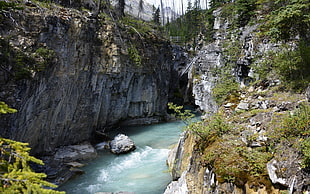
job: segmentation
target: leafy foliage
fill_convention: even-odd
[[[212,39],[213,31],[212,32],[213,26],[214,18],[212,14],[212,10],[202,10],[198,8],[194,8],[196,9],[190,7],[185,15],[182,16],[173,21],[166,25],[166,29],[170,37],[180,37],[181,43],[186,43],[192,41],[193,39],[195,44],[195,38],[202,32],[208,40]]]
[[[289,87],[296,91],[305,89],[310,81],[310,63],[309,58],[310,50],[310,46],[299,45],[298,49],[296,50],[291,50],[288,48],[284,48],[284,50],[277,55],[274,60],[275,67],[281,77],[283,81],[287,83]]]
[[[310,0],[290,0],[292,1],[282,0],[275,1],[267,0],[259,0],[258,2],[262,10],[264,10],[266,15],[265,19],[261,28],[262,34],[275,41],[293,41],[297,45],[292,47],[292,44],[282,47],[280,51],[276,52],[271,55],[263,68],[268,72],[272,68],[280,77],[287,89],[291,89],[298,92],[304,90],[310,80],[310,76],[308,72],[310,71],[310,44],[309,46],[310,38]]]
[[[279,0],[272,3],[272,7],[271,12],[268,16],[267,21],[264,27],[269,30],[266,30],[268,35],[272,37],[276,40],[288,40],[295,37],[299,35],[301,39],[305,40],[309,40],[310,24],[310,0],[294,0],[290,1],[284,0]]]
[[[211,7],[214,8],[221,7],[221,16],[229,20],[233,20],[229,22],[233,25],[237,24],[235,25],[238,27],[242,27],[246,25],[255,14],[255,11],[257,7],[256,0],[237,0],[233,2],[229,0],[213,0],[209,3],[211,3]]]
[[[30,148],[26,147],[29,145],[27,143],[23,143],[7,139],[0,137],[0,191],[3,193],[58,193],[65,193],[44,188],[42,187],[57,187],[49,182],[42,180],[47,176],[43,173],[37,173],[32,171],[29,165],[30,162],[32,162],[43,165],[42,161],[33,157],[29,155]]]
[[[237,0],[235,3],[235,8],[236,12],[239,16],[238,18],[238,22],[239,26],[245,26],[250,21],[251,17],[255,15],[256,5],[256,0]]]
[[[46,70],[49,65],[52,64],[53,60],[55,57],[55,51],[43,47],[39,48],[32,53],[22,51],[15,48],[10,45],[8,40],[0,38],[0,50],[2,54],[0,56],[0,61],[2,61],[1,65],[2,69],[4,69],[12,75],[13,79],[18,80],[28,79],[32,79],[35,74],[42,71]]]
[[[209,144],[215,141],[215,140],[231,130],[232,129],[231,126],[226,123],[223,118],[223,115],[219,114],[217,114],[205,120],[200,122],[192,123],[188,128],[188,130],[193,132],[194,134],[199,136],[205,143]]]
[[[18,111],[17,110],[9,107],[5,102],[0,101],[0,114],[14,113]]]
[[[169,109],[174,111],[174,113],[172,115],[176,117],[177,119],[181,119],[184,123],[188,125],[189,124],[191,123],[191,119],[195,116],[191,111],[187,109],[183,111],[183,106],[179,106],[170,102],[169,104],[168,102],[168,107]]]
[[[256,182],[257,185],[268,179],[268,175],[266,167],[266,163],[272,158],[272,154],[263,149],[249,149],[244,142],[243,142],[238,138],[234,138],[234,135],[236,128],[233,124],[228,123],[222,114],[218,113],[217,114],[203,121],[194,123],[188,126],[188,130],[201,138],[198,144],[203,159],[202,163],[207,166],[211,167],[214,171],[219,182],[230,182],[241,186],[248,181]]]
[[[304,138],[301,144],[301,150],[304,157],[303,159],[303,163],[302,164],[304,168],[310,168],[310,139],[309,137],[305,139]]]
[[[310,46],[308,46],[304,43],[300,42],[296,49],[292,48],[288,45],[285,45],[280,48],[282,50],[278,51],[269,53],[265,60],[258,69],[257,73],[260,73],[260,77],[267,77],[269,74],[274,73],[279,76],[282,82],[285,83],[285,88],[289,90],[293,90],[295,92],[301,92],[307,87],[310,80],[310,73],[309,75],[310,69]]]
[[[310,136],[310,106],[301,104],[299,108],[295,110],[294,114],[290,114],[285,117],[277,130],[278,135],[279,135],[286,138],[291,137],[305,137]]]
[[[131,45],[128,49],[128,53],[131,59],[137,66],[141,66],[142,60],[140,54],[139,56],[139,51],[137,49],[134,45]]]
[[[230,2],[232,0],[210,0],[210,4],[211,8],[216,8],[222,5]]]
[[[298,108],[293,112],[277,119],[278,123],[273,123],[274,126],[276,124],[275,130],[269,133],[270,141],[270,145],[274,145],[280,142],[284,141],[288,144],[295,145],[303,155],[303,167],[310,167],[310,143],[309,139],[310,135],[310,106],[307,104],[300,104],[299,108]]]
[[[222,76],[221,78],[212,90],[213,93],[212,93],[215,100],[218,104],[222,104],[230,95],[232,95],[236,94],[239,88],[239,84],[236,81],[234,77],[230,75],[225,75],[227,76]]]
[[[35,57],[38,58],[39,58],[38,62],[35,68],[37,72],[38,71],[42,71],[46,69],[48,65],[52,63],[52,59],[53,60],[55,56],[55,52],[52,50],[43,47],[39,47],[35,52]]]
[[[139,33],[139,35],[147,35],[154,32],[154,29],[158,28],[152,22],[148,22],[141,20],[139,20],[130,16],[125,16],[127,17],[123,17],[121,21],[125,26],[129,27],[128,32],[133,33],[131,34]]]
[[[0,11],[4,10],[13,9],[22,9],[22,8],[18,6],[19,5],[13,2],[0,1]]]
[[[11,140],[0,137],[0,192],[5,194],[20,193],[60,194],[66,193],[49,189],[46,187],[53,188],[57,187],[57,186],[44,180],[46,178],[46,174],[42,173],[37,173],[32,170],[29,164],[34,163],[44,165],[42,161],[34,157],[29,155],[30,148],[28,147],[28,143],[24,143]],[[0,114],[14,113],[18,110],[9,108],[7,104],[3,102],[0,102]]]
[[[272,158],[272,154],[261,150],[251,150],[246,147],[243,142],[235,140],[225,140],[221,141],[217,141],[212,144],[205,150],[204,155],[204,161],[205,165],[213,166],[219,182],[231,182],[241,186],[246,182],[250,180],[259,184],[260,179],[267,176],[266,163]]]

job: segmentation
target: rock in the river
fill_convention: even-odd
[[[109,142],[105,141],[97,144],[96,144],[95,148],[98,150],[110,149],[110,145]]]
[[[118,134],[118,135],[114,137],[114,138],[110,143],[111,152],[115,154],[120,154],[127,153],[134,150],[136,148],[134,142],[127,136],[123,134]]]
[[[83,143],[85,144],[75,145],[65,146],[60,148],[56,151],[55,158],[55,160],[59,160],[63,162],[67,162],[85,160],[92,159],[96,157],[97,155],[97,153],[95,149],[92,145],[88,143]]]
[[[68,162],[70,163],[65,163],[65,165],[75,168],[78,168],[83,167],[86,165],[78,162]]]

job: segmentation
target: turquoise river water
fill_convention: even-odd
[[[171,179],[166,162],[169,150],[172,146],[177,143],[183,127],[184,125],[182,121],[176,121],[172,122],[164,123],[154,125],[134,127],[128,127],[123,129],[123,133],[127,135],[135,142],[137,149],[129,154],[123,155],[114,155],[107,151],[99,151],[99,157],[94,160],[89,162],[83,169],[86,173],[61,186],[59,189],[67,192],[67,194],[93,194],[97,192],[121,192],[119,191],[133,192],[136,194],[162,194],[169,183]]]

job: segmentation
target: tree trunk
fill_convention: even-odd
[[[125,14],[124,15],[125,4],[125,0],[119,0],[118,3],[118,13],[120,18],[124,16]]]

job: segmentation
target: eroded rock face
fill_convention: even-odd
[[[189,193],[187,186],[186,179],[186,172],[184,171],[181,176],[177,181],[172,181],[167,187],[164,193],[165,194],[177,194],[175,193],[181,194],[185,194]]]
[[[46,48],[55,52],[54,60],[42,72],[33,72],[31,79],[25,79],[15,83],[7,71],[3,71],[5,80],[0,81],[1,88],[11,88],[11,93],[0,95],[1,99],[10,99],[8,103],[13,107],[18,109],[18,113],[9,116],[3,125],[2,133],[6,131],[5,135],[20,141],[29,142],[32,149],[33,154],[52,153],[55,148],[64,145],[76,144],[90,139],[95,130],[102,129],[106,126],[110,126],[122,121],[143,118],[150,118],[145,120],[139,120],[139,124],[144,121],[148,122],[154,118],[158,121],[166,117],[166,105],[168,101],[170,76],[172,69],[172,57],[169,44],[154,35],[147,38],[141,37],[135,33],[129,33],[125,28],[117,27],[114,23],[98,18],[94,19],[90,13],[67,8],[60,8],[53,5],[53,9],[41,8],[37,6],[27,7],[23,10],[16,10],[3,19],[7,26],[0,29],[1,38],[5,39],[14,48],[30,55],[39,48]],[[141,65],[135,64],[127,49],[132,47],[136,48],[142,59]]]
[[[224,42],[236,42],[242,54],[234,63],[233,67],[229,66],[229,72],[243,88],[248,90],[241,93],[237,101],[228,99],[220,110],[224,112],[223,117],[229,118],[229,122],[242,126],[244,130],[234,138],[242,140],[246,147],[250,150],[268,149],[269,141],[272,136],[269,132],[274,132],[273,123],[276,119],[275,115],[288,114],[303,102],[307,101],[304,95],[297,95],[282,93],[277,93],[271,88],[279,85],[280,81],[276,79],[274,80],[262,81],[260,84],[247,88],[249,81],[254,80],[258,78],[251,66],[256,58],[255,63],[260,64],[264,59],[264,55],[270,51],[276,51],[279,45],[270,43],[266,40],[257,40],[254,33],[258,26],[256,25],[243,27],[233,31],[228,32],[229,25],[227,23],[228,19],[224,18],[220,18],[220,10],[215,10],[214,15],[215,16],[214,29],[218,30],[214,36],[215,41],[200,48],[196,57],[193,61],[193,67],[195,74],[193,84],[193,91],[196,105],[206,112],[215,112],[217,107],[212,97],[212,89],[218,78],[218,73],[211,71],[217,68],[222,71],[221,67],[225,68],[224,64],[229,61],[229,57],[225,51]],[[204,143],[198,141],[196,147],[190,142],[194,142],[194,136],[188,136],[183,143],[181,148],[175,148],[171,153],[168,163],[172,169],[171,172],[174,177],[174,181],[168,186],[167,193],[171,193],[180,191],[180,193],[233,193],[237,194],[248,193],[254,194],[261,193],[280,193],[286,190],[292,193],[298,193],[309,192],[309,169],[304,169],[301,165],[301,152],[289,143],[276,148],[277,152],[272,160],[264,164],[268,169],[269,176],[266,183],[262,183],[257,187],[249,180],[246,182],[237,182],[233,183],[222,181],[220,176],[215,173],[217,167],[210,164],[205,164],[202,158],[208,157],[210,155],[203,155],[204,151],[199,146]],[[240,112],[240,119],[237,123],[231,120],[236,112]],[[181,191],[184,184],[188,191]],[[179,154],[177,151],[191,154]],[[305,93],[309,95],[309,87]],[[230,140],[223,138],[223,142]],[[181,174],[186,176],[181,178]],[[269,178],[273,182],[269,183]],[[250,111],[251,115],[247,115]]]
[[[293,147],[280,146],[278,146],[279,151],[275,156],[275,158],[268,162],[267,167],[269,177],[273,184],[279,184],[287,188],[292,193],[302,193],[310,190],[310,184],[309,186],[310,179],[309,174],[305,168],[301,168],[300,164],[302,163],[300,156],[297,150]]]

